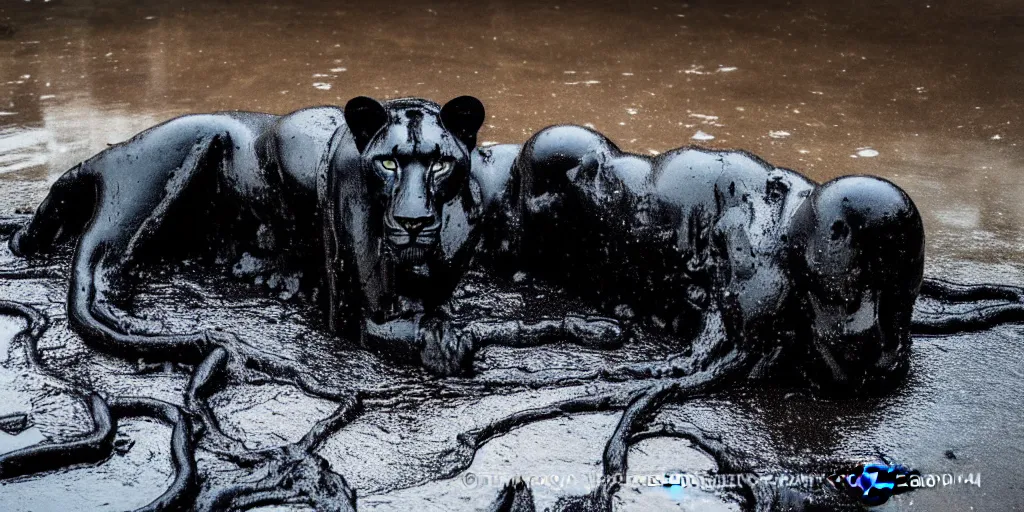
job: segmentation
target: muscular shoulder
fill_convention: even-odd
[[[519,145],[511,144],[500,144],[472,150],[471,178],[479,187],[483,204],[485,209],[501,198],[505,191],[511,176],[512,167],[521,149]]]
[[[272,149],[282,172],[311,189],[315,189],[315,173],[316,167],[323,155],[327,150],[332,136],[338,128],[344,124],[344,113],[342,109],[334,106],[322,106],[306,108],[281,117],[274,126],[267,142],[272,144]]]

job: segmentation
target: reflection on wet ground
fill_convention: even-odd
[[[1014,0],[903,2],[877,0],[841,6],[822,1],[622,2],[250,2],[224,0],[176,5],[153,1],[32,1],[0,5],[0,215],[34,209],[58,174],[106,146],[171,117],[190,112],[242,109],[283,113],[312,104],[343,104],[350,96],[423,96],[439,100],[470,93],[483,99],[489,113],[480,141],[520,142],[544,126],[564,122],[592,125],[628,150],[655,153],[686,144],[744,149],[820,180],[856,172],[883,175],[908,190],[922,212],[928,236],[928,274],[969,281],[1024,283],[1024,113],[1024,12]],[[1024,432],[1017,419],[1024,403],[1013,391],[1023,385],[1021,328],[1007,327],[976,335],[917,340],[912,377],[898,395],[868,404],[825,404],[803,396],[735,397],[681,408],[706,428],[721,431],[741,449],[790,454],[872,457],[876,450],[928,472],[983,472],[983,487],[920,491],[898,498],[889,508],[933,510],[1002,509],[1018,502]],[[396,478],[385,462],[415,466],[448,441],[422,417],[408,420],[428,433],[406,453],[390,447],[371,417],[343,432],[325,451],[334,465],[368,492],[367,509],[393,509],[417,496],[435,496],[440,504],[462,491],[429,481],[429,467],[413,467],[410,478]],[[14,372],[0,372],[0,382],[18,398],[7,405],[33,411],[43,437],[73,431],[66,398]],[[319,418],[321,410],[282,391],[262,407],[236,409],[222,396],[223,414],[272,438],[294,434],[272,418],[282,410]],[[32,297],[59,317],[62,292],[53,283],[3,285],[0,296]],[[59,326],[49,337],[53,362],[80,364],[73,337]],[[7,496],[37,494],[35,484],[11,484],[0,493],[0,510],[32,507]],[[103,360],[90,366],[100,386],[125,387],[126,378]],[[491,366],[532,364],[524,354],[491,352]],[[157,466],[149,476],[127,475],[142,489],[157,489],[165,477]],[[520,437],[525,444],[538,435],[582,436],[557,424]],[[20,324],[0,318],[0,350]],[[580,472],[598,460],[582,452],[569,466]],[[578,423],[604,439],[600,416]],[[82,487],[122,485],[100,475]],[[168,398],[180,394],[180,381],[162,384]],[[142,423],[132,428],[161,439],[164,434]],[[552,348],[531,362],[567,356]],[[420,484],[436,488],[395,491]],[[458,422],[458,410],[442,416]],[[546,465],[543,457],[522,464]],[[357,450],[386,452],[381,458]]]

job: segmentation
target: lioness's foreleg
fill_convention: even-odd
[[[578,315],[567,315],[559,318],[546,318],[533,321],[497,319],[458,321],[433,317],[421,319],[416,327],[416,339],[412,344],[419,346],[422,363],[433,372],[444,375],[453,375],[465,372],[471,366],[473,353],[488,345],[500,345],[512,347],[529,347],[560,342],[569,342],[584,346],[605,349],[619,348],[624,342],[625,336],[622,328],[616,320],[604,317],[589,317]]]

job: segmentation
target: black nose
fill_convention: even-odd
[[[416,234],[424,228],[432,223],[433,218],[429,216],[417,217],[400,217],[396,216],[395,221],[408,232],[412,235]]]

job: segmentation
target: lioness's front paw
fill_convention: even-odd
[[[622,326],[616,319],[596,316],[592,317],[586,317],[574,315],[568,315],[564,321],[564,327],[566,334],[578,344],[601,349],[614,349],[622,346],[630,336],[629,331]]]
[[[447,322],[436,321],[429,325],[421,325],[421,333],[423,344],[421,350],[421,358],[423,366],[433,373],[444,376],[462,375],[468,373],[472,367],[473,345],[473,336],[469,331]]]

